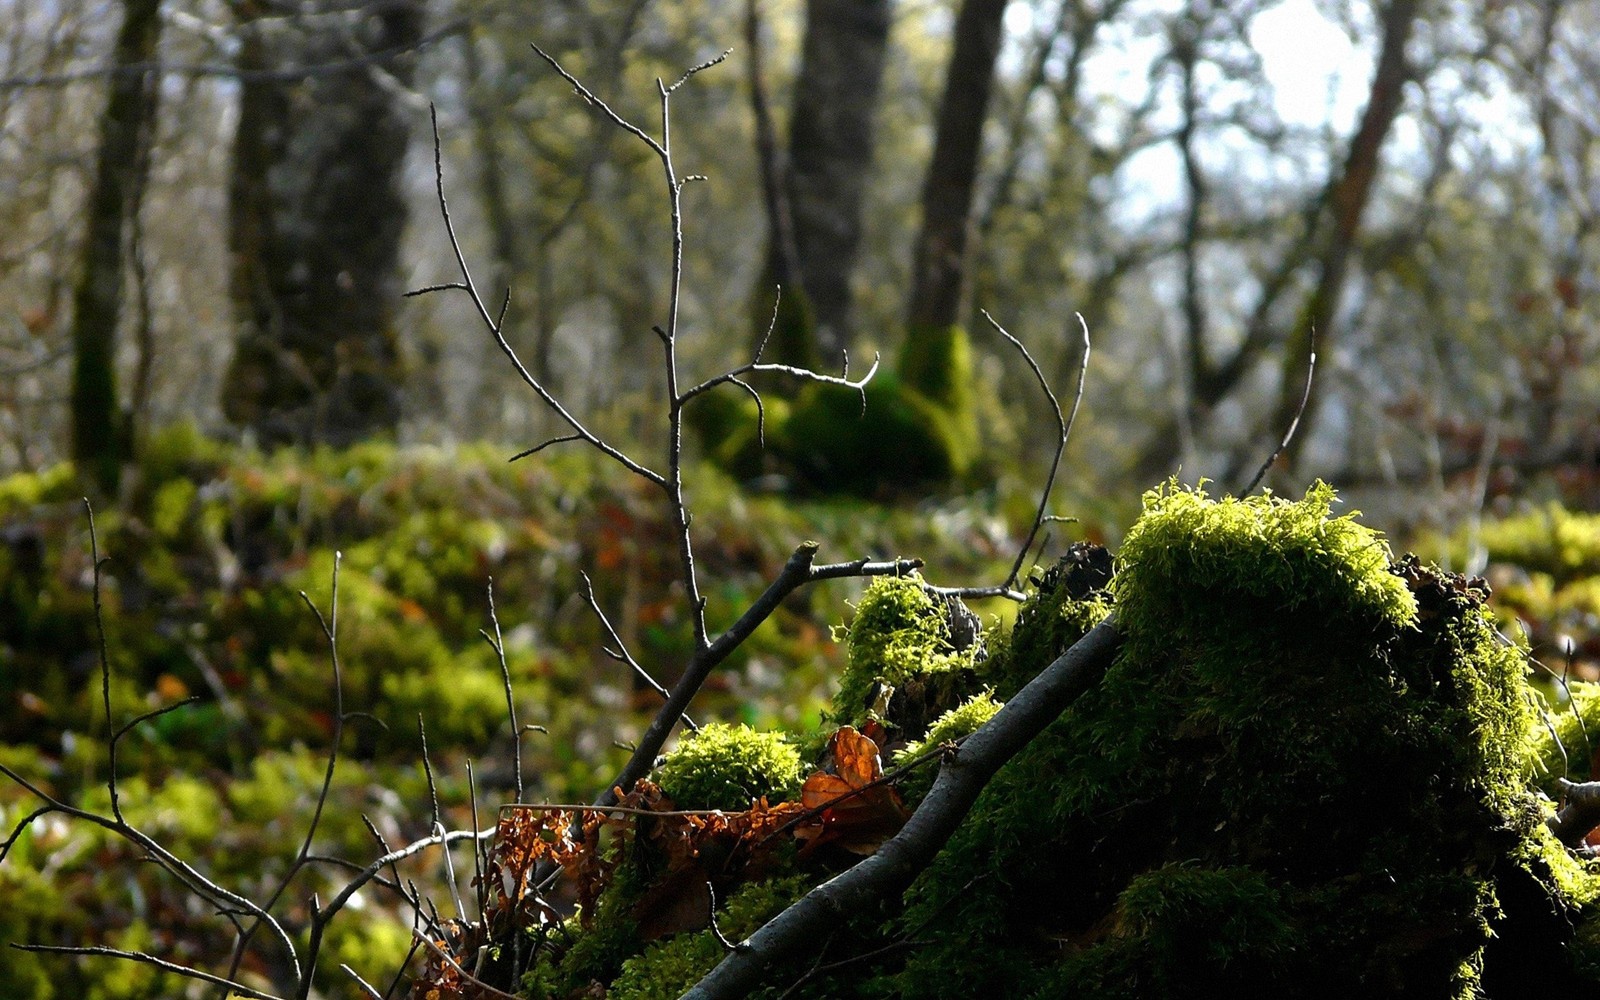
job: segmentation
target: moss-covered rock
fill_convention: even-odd
[[[757,732],[748,726],[711,723],[683,738],[674,752],[657,768],[656,779],[662,790],[679,808],[737,810],[749,809],[752,801],[765,797],[771,803],[784,802],[798,793],[803,771],[799,751],[780,734]]]
[[[1044,996],[1390,995],[1450,997],[1572,986],[1573,965],[1561,950],[1595,875],[1565,852],[1552,864],[1540,805],[1529,788],[1536,752],[1522,656],[1498,641],[1478,587],[1409,562],[1393,567],[1383,539],[1351,518],[1331,516],[1333,492],[1319,483],[1297,504],[1271,497],[1220,500],[1174,486],[1152,492],[1124,543],[1110,590],[1125,643],[1107,677],[1002,771],[948,849],[914,889],[904,923],[936,939],[909,959],[896,981],[906,997],[952,995],[978,989]],[[1039,670],[1056,654],[1070,597],[1020,622],[1008,648],[1012,676]]]

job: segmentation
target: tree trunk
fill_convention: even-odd
[[[266,17],[257,5],[242,6],[241,70],[245,71],[230,193],[231,292],[239,325],[238,345],[224,382],[224,411],[231,421],[252,428],[264,443],[309,442],[348,443],[395,427],[400,417],[403,368],[394,322],[399,295],[398,248],[407,213],[399,181],[411,131],[392,90],[410,81],[412,61],[406,54],[422,37],[426,0],[388,0],[351,10],[334,0],[319,0],[296,18]],[[296,67],[305,71],[286,80],[284,71]]]
[[[835,358],[853,341],[851,277],[861,237],[861,202],[871,174],[876,117],[893,0],[808,0],[805,38],[790,127],[789,199],[795,248],[802,271],[801,281],[815,316],[819,346],[825,356]]]
[[[948,327],[958,322],[967,273],[969,233],[983,133],[1001,39],[1006,0],[964,0],[954,28],[954,43],[938,119],[935,143],[922,195],[923,227],[915,249],[912,292],[908,310],[908,325],[911,330]]]
[[[113,62],[120,70],[111,77],[109,99],[101,121],[97,169],[87,211],[88,227],[82,250],[82,265],[75,291],[72,341],[74,354],[71,388],[72,454],[82,470],[106,493],[114,493],[129,444],[117,394],[116,339],[123,294],[125,234],[140,205],[141,170],[148,160],[140,151],[148,145],[156,124],[160,73],[146,67],[155,61],[160,31],[159,0],[124,0],[124,20],[115,43]]]

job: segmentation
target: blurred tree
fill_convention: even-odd
[[[893,5],[892,0],[806,0],[805,40],[795,84],[788,145],[787,198],[800,281],[815,319],[819,354],[832,359],[851,346],[854,336],[852,281],[861,235],[863,198],[872,179],[878,108]],[[781,231],[773,225],[770,254],[774,275],[783,274]]]
[[[147,151],[155,128],[159,93],[159,74],[153,67],[161,28],[160,0],[124,0],[124,19],[115,43],[109,96],[101,119],[96,171],[87,211],[87,231],[81,251],[82,260],[74,295],[72,388],[72,456],[97,486],[108,494],[116,491],[122,462],[129,457],[128,421],[122,411],[117,392],[116,344],[125,276],[127,238],[140,207],[148,161]]]
[[[1219,357],[1211,352],[1213,334],[1202,285],[1203,257],[1221,227],[1206,224],[1209,189],[1198,150],[1203,122],[1248,126],[1248,117],[1219,115],[1196,87],[1207,41],[1246,36],[1249,12],[1213,5],[1209,19],[1193,21],[1191,12],[1171,23],[1169,58],[1181,77],[1181,124],[1174,136],[1183,158],[1187,194],[1184,231],[1178,243],[1184,262],[1184,394],[1178,415],[1166,418],[1150,436],[1131,469],[1136,480],[1148,481],[1171,472],[1175,459],[1204,432],[1217,408],[1241,386],[1271,348],[1279,348],[1283,373],[1279,405],[1271,411],[1264,433],[1247,435],[1227,475],[1231,483],[1262,442],[1282,434],[1300,399],[1311,331],[1327,341],[1361,231],[1363,217],[1377,187],[1380,151],[1399,112],[1403,86],[1417,74],[1405,48],[1419,15],[1418,0],[1377,0],[1374,9],[1382,42],[1364,111],[1335,171],[1296,213],[1279,211],[1278,215],[1300,216],[1298,231],[1255,276],[1259,291],[1241,331],[1228,338],[1233,348]],[[1309,279],[1309,289],[1285,336],[1278,333],[1284,306]],[[1315,412],[1309,404],[1296,440],[1303,443],[1313,428]],[[1259,58],[1249,54],[1244,70],[1259,75]],[[1239,214],[1233,224],[1247,221]]]
[[[241,32],[238,63],[243,78],[230,191],[231,292],[239,325],[237,347],[224,380],[223,407],[228,419],[251,428],[264,442],[315,441],[346,443],[395,427],[401,416],[403,366],[394,322],[400,289],[397,268],[400,238],[408,214],[399,179],[411,132],[397,93],[409,85],[413,61],[406,55],[422,38],[427,0],[384,0],[374,3],[322,0],[290,16],[259,0],[242,0],[233,7]]]
[[[987,119],[996,61],[1000,51],[1006,0],[963,0],[953,30],[953,46],[938,114],[934,146],[922,193],[923,225],[913,251],[912,285],[906,318],[911,332],[950,327],[961,320],[960,303],[967,284],[969,257],[968,247],[984,127]]]

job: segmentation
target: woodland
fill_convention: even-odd
[[[1583,996],[1600,988],[1600,53],[1600,6],[1575,0],[1196,0],[0,0],[0,996],[50,998],[726,998]]]

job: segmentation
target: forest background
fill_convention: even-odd
[[[218,832],[186,825],[226,809],[238,858],[262,854],[249,820],[303,810],[329,724],[320,632],[294,593],[326,594],[335,547],[346,551],[347,679],[389,730],[361,730],[352,783],[399,832],[416,829],[415,714],[436,734],[446,809],[467,807],[454,753],[497,760],[482,790],[511,788],[499,666],[479,637],[494,575],[525,718],[545,727],[524,764],[545,797],[576,802],[607,781],[653,695],[602,653],[581,570],[625,642],[670,673],[688,643],[666,512],[594,456],[550,450],[509,467],[502,460],[566,430],[505,360],[462,296],[400,294],[454,278],[454,253],[438,216],[431,106],[452,220],[488,298],[510,291],[503,332],[532,375],[600,436],[654,455],[668,446],[657,326],[678,311],[683,367],[707,379],[749,359],[783,283],[808,310],[796,361],[836,373],[841,350],[864,372],[876,352],[903,378],[919,328],[960,328],[970,350],[971,456],[908,491],[874,481],[834,500],[811,466],[712,464],[720,439],[687,441],[716,617],[743,606],[801,538],[819,538],[841,558],[922,556],[943,583],[995,583],[1025,536],[1058,439],[1032,373],[978,310],[1017,334],[1064,397],[1083,363],[1079,313],[1094,355],[1052,511],[1081,519],[1051,540],[1117,538],[1146,489],[1171,473],[1241,488],[1296,412],[1312,347],[1320,360],[1296,439],[1268,482],[1294,490],[1321,476],[1392,535],[1476,573],[1501,554],[1535,640],[1587,667],[1598,608],[1566,592],[1588,578],[1567,513],[1600,507],[1600,115],[1592,3],[1445,3],[867,2],[191,3],[0,2],[0,445],[7,557],[6,761],[65,790],[93,787],[95,702],[87,526],[76,496],[95,497],[115,595],[110,624],[124,718],[197,692],[202,705],[141,729],[152,819],[197,844]],[[0,924],[13,940],[91,933],[142,943],[200,916],[166,894],[69,863],[113,849],[90,832],[50,829],[34,848],[48,881],[0,867],[34,892]],[[856,590],[842,582],[789,609],[708,697],[711,714],[794,727],[814,720],[839,652],[828,631]],[[658,85],[732,47],[733,55],[673,92],[672,146],[683,176],[684,275],[675,297],[671,223],[652,152],[597,113],[529,46],[534,43],[625,119],[658,128]],[[96,972],[85,995],[166,995],[150,976],[122,985]],[[970,155],[940,160],[946,115],[973,126]],[[409,941],[366,928],[347,947],[393,958]],[[31,955],[17,980],[66,991],[56,969]],[[971,24],[987,25],[994,43],[960,59]],[[938,162],[953,164],[958,197],[932,182]],[[348,817],[352,853],[367,835]]]

